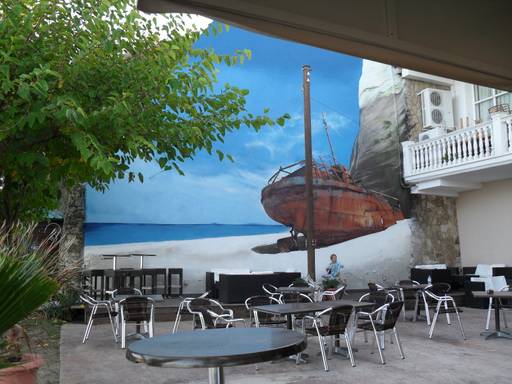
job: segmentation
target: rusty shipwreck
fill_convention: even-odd
[[[392,206],[385,195],[370,191],[353,182],[348,172],[343,166],[335,165],[331,166],[315,163],[313,167],[314,211],[315,239],[317,246],[325,246],[342,242],[362,236],[384,230],[404,218],[399,208]],[[306,232],[305,170],[304,162],[299,162],[286,167],[281,167],[269,180],[268,185],[264,187],[261,193],[261,202],[268,216],[280,223],[291,228],[292,237],[279,240],[277,245],[282,252],[297,249],[298,234]]]

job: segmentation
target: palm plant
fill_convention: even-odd
[[[36,239],[35,231],[36,225],[17,224],[8,228],[4,225],[0,229],[0,336],[4,336],[11,329],[46,302],[59,288],[63,284],[70,280],[76,272],[74,268],[67,268],[60,265],[58,248],[60,244],[51,237]],[[17,356],[12,356],[9,352],[9,337],[4,337],[4,341],[0,347],[0,359],[15,361]],[[15,349],[15,354],[20,352]]]

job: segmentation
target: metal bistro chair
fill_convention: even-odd
[[[431,340],[436,323],[440,313],[446,313],[447,324],[451,325],[450,313],[454,313],[456,314],[460,329],[463,339],[466,340],[466,338],[458,310],[454,299],[447,294],[452,287],[446,283],[437,283],[426,287],[423,291],[426,307],[426,311],[428,311],[427,297],[431,299],[435,303],[437,303],[435,312],[429,330],[429,337]]]
[[[112,307],[111,302],[107,300],[96,300],[89,296],[85,294],[80,294],[80,300],[89,307],[91,311],[90,315],[82,341],[84,344],[88,339],[93,325],[94,319],[108,317],[111,325],[114,337],[115,342],[117,342],[117,328],[114,324],[113,317],[117,317],[117,312],[114,311]],[[106,311],[97,311],[102,308]]]
[[[402,288],[398,289],[399,296],[399,300],[404,301],[403,311],[403,315],[404,321],[406,318],[406,304],[409,302],[414,302],[414,308],[416,312],[419,305],[420,295],[421,295],[420,291],[416,291],[412,292],[406,291]],[[410,286],[419,286],[420,284],[418,281],[407,279],[403,280],[400,280],[395,283],[396,286],[403,286],[401,285]]]
[[[266,326],[277,326],[282,325],[287,323],[286,319],[280,318],[274,315],[265,313],[258,313],[253,307],[266,305],[270,305],[281,304],[279,300],[271,296],[267,296],[259,295],[250,297],[245,300],[245,306],[249,313],[250,319],[250,325],[254,324],[255,327]]]
[[[352,310],[353,312],[352,306],[343,306],[336,308],[328,308],[318,313],[314,316],[305,316],[303,320],[311,320],[313,325],[312,327],[304,328],[304,333],[307,335],[313,335],[318,336],[323,363],[325,371],[329,371],[328,362],[327,363],[328,358],[325,350],[326,338],[329,338],[329,358],[331,357],[334,346],[335,337],[342,335],[344,336],[348,352],[352,367],[355,367],[355,363],[349,334],[347,331],[347,327]],[[329,314],[328,325],[323,325],[322,317]]]
[[[193,327],[195,323],[195,315],[190,313],[187,304],[191,301],[195,299],[191,297],[187,297],[189,298],[185,298],[179,303],[178,308],[176,314],[175,320],[172,331],[173,334],[177,332],[181,319],[183,315],[192,315],[193,319]],[[206,291],[197,298],[206,298],[210,293],[210,291]]]
[[[115,318],[116,326],[116,333],[117,335],[120,328],[120,323],[119,312],[120,314],[119,305],[119,296],[123,295],[124,296],[129,295],[131,296],[142,295],[141,289],[126,287],[122,287],[109,291],[105,292],[110,295],[112,300],[114,304],[114,309],[117,314]]]
[[[280,295],[279,299],[278,299],[280,303],[284,304],[291,303],[313,303],[313,299],[307,295],[300,293],[285,293]],[[293,314],[292,317],[292,328],[295,329],[296,322],[298,322],[300,328],[304,328],[304,324],[303,324],[305,316],[304,314]]]
[[[384,345],[380,341],[384,339],[384,333],[389,330],[393,331],[394,336],[398,347],[401,358],[405,359],[402,347],[396,326],[396,323],[400,315],[402,309],[403,303],[402,301],[397,301],[382,305],[382,306],[371,312],[366,312],[362,311],[357,313],[360,320],[362,316],[365,321],[358,323],[357,327],[366,331],[373,331],[377,345],[382,365],[386,363],[383,354]]]
[[[205,299],[210,301],[210,308],[206,310],[212,317],[214,321],[214,326],[216,327],[221,326],[225,326],[226,328],[234,326],[237,323],[242,323],[245,328],[246,326],[245,319],[241,318],[235,318],[233,309],[227,309],[222,306],[220,302],[212,299]]]
[[[340,300],[343,296],[345,292],[346,286],[347,285],[342,285],[342,286],[338,288],[334,291],[323,291],[319,296],[319,301],[332,300]]]
[[[262,290],[268,295],[272,297],[275,297],[280,295],[280,294],[277,287],[271,284],[267,283],[266,283],[262,285]]]
[[[376,310],[386,304],[391,303],[395,301],[395,297],[384,289],[380,290],[372,291],[361,296],[358,301],[361,302],[368,302],[374,304],[371,308],[372,311]],[[369,341],[368,340],[366,330],[362,328],[365,342]],[[383,347],[385,341],[382,333],[381,344]],[[355,322],[356,324],[360,315],[356,314]]]
[[[121,323],[121,348],[124,349],[126,344],[126,324],[129,322],[135,322],[138,328],[142,322],[144,328],[144,337],[149,336],[149,338],[153,338],[154,326],[154,302],[152,298],[145,296],[131,296],[124,299],[119,302]]]
[[[195,315],[194,329],[200,328],[204,330],[208,329],[223,328],[228,328],[237,322],[243,322],[245,326],[245,319],[237,319],[233,318],[233,312],[230,310],[226,310],[217,302],[213,300],[205,298],[197,298],[188,302],[187,306],[189,313]],[[222,310],[222,313],[216,312],[215,311]]]

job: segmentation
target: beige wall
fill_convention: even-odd
[[[457,198],[457,210],[461,255],[461,262],[463,266],[471,266],[481,263],[501,263],[512,265],[512,179],[484,184],[483,188],[479,190],[463,193]]]

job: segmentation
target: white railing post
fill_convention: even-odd
[[[491,133],[492,141],[492,154],[495,156],[499,156],[508,153],[508,140],[507,127],[505,123],[504,119],[507,114],[504,112],[499,111],[497,112],[491,113],[492,125],[491,124],[492,135]]]
[[[413,165],[413,154],[411,148],[415,143],[414,141],[405,141],[400,144],[402,144],[403,158],[403,169],[404,177],[406,177],[411,175],[415,172]]]

